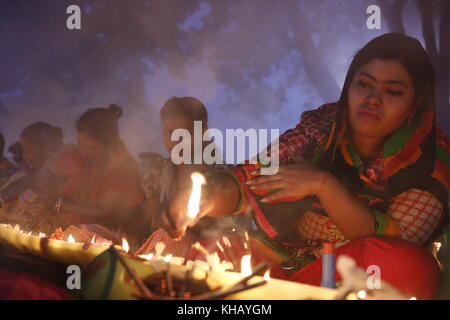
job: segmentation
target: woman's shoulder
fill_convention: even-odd
[[[331,126],[335,119],[337,114],[338,107],[338,103],[338,102],[325,104],[313,110],[309,110],[305,111],[301,114],[300,125],[307,127],[318,128],[322,128]]]
[[[65,144],[56,151],[49,159],[45,167],[58,174],[69,177],[80,173],[85,164],[78,147],[76,144]]]
[[[162,173],[169,164],[171,159],[165,158],[160,154],[153,152],[148,153],[143,153],[139,154],[140,164],[140,172],[142,177],[146,176],[144,175],[161,176]]]
[[[155,153],[141,153],[139,157],[141,161],[140,171],[141,177],[141,184],[144,191],[146,197],[151,197],[155,195],[161,186],[161,182],[162,178],[169,169],[172,164],[169,158],[164,158],[161,154]]]

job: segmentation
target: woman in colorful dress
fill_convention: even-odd
[[[321,275],[321,260],[316,258],[323,242],[332,242],[338,247],[336,255],[347,254],[354,258],[357,264],[364,269],[371,265],[378,265],[382,272],[382,279],[396,286],[405,293],[421,298],[432,298],[436,293],[439,283],[439,269],[431,254],[421,247],[432,242],[447,221],[449,176],[449,140],[435,121],[435,79],[433,67],[426,52],[416,39],[401,34],[391,33],[373,39],[356,54],[349,68],[339,101],[302,114],[301,122],[294,128],[280,136],[278,147],[281,166],[277,174],[270,176],[259,176],[259,164],[247,164],[236,167],[227,174],[217,174],[208,181],[210,191],[208,199],[203,200],[210,209],[199,214],[217,217],[251,209],[259,230],[253,239],[254,252],[279,265],[289,268],[291,273],[278,273],[276,276],[319,286]],[[168,214],[176,223],[172,226],[175,232],[182,232],[180,221],[184,220],[187,195],[187,191],[179,193],[172,203]]]
[[[144,163],[142,185],[146,196],[145,209],[145,216],[150,218],[151,224],[147,231],[154,231],[137,253],[142,254],[155,252],[155,247],[158,242],[162,242],[166,245],[165,254],[170,253],[176,256],[185,257],[194,242],[214,233],[220,233],[226,230],[231,230],[236,224],[236,218],[215,219],[205,217],[194,227],[181,237],[177,238],[175,234],[170,234],[164,230],[170,230],[171,221],[166,219],[166,215],[162,214],[179,189],[190,188],[192,183],[190,176],[192,172],[201,172],[209,176],[213,172],[226,170],[226,166],[218,164],[214,165],[198,164],[175,164],[171,158],[163,158],[160,154],[141,154]],[[203,131],[202,136],[208,128],[208,116],[206,108],[201,101],[192,97],[173,97],[165,102],[160,112],[163,129],[163,138],[166,149],[172,154],[172,150],[179,142],[171,140],[172,134],[176,129],[187,130],[193,138],[194,134],[194,122],[201,123]],[[191,143],[191,155],[194,160],[194,143]],[[248,220],[242,216],[238,218],[241,224]],[[201,155],[203,155],[203,148],[200,149]]]
[[[64,170],[64,166],[72,163],[69,167],[75,171],[58,187],[58,198],[52,200],[56,214],[60,216],[65,226],[74,224],[65,234],[66,238],[71,232],[78,241],[90,239],[96,233],[106,238],[116,238],[105,227],[115,231],[124,233],[131,237],[144,224],[148,224],[143,217],[140,209],[144,199],[140,183],[138,163],[131,154],[120,137],[118,121],[122,114],[122,109],[115,105],[111,105],[107,108],[97,108],[88,110],[80,116],[76,123],[78,146],[78,154],[61,157],[56,165],[52,168],[57,176]]]

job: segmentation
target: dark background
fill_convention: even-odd
[[[2,0],[0,6],[0,128],[9,144],[17,141],[20,131],[31,122],[43,120],[63,128],[68,141],[74,141],[74,121],[85,109],[116,103],[124,108],[125,114],[121,121],[122,135],[134,153],[153,150],[163,152],[158,113],[164,101],[173,96],[195,96],[204,102],[210,112],[210,128],[279,128],[281,132],[296,125],[302,111],[314,108],[323,103],[337,100],[351,57],[370,39],[390,31],[403,32],[419,39],[428,51],[436,68],[438,81],[438,118],[448,135],[450,131],[450,0],[399,0],[395,1],[317,0],[213,0],[209,1],[187,0],[127,1],[123,0],[87,1]],[[66,26],[66,8],[73,3],[82,9],[81,30],[68,30]],[[381,6],[381,30],[369,30],[366,25],[368,5]]]

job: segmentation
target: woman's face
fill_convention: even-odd
[[[83,132],[78,132],[77,140],[82,156],[89,160],[93,160],[98,159],[105,155],[107,152],[106,148],[97,140],[89,135]]]
[[[194,136],[194,123],[193,121],[182,116],[173,116],[167,118],[163,120],[162,124],[163,128],[163,138],[166,149],[171,152],[174,146],[181,142],[183,140],[175,141],[171,141],[171,137],[173,132],[177,129],[185,129],[189,131],[191,136],[191,143]]]
[[[359,68],[353,78],[348,91],[348,115],[353,135],[360,135],[373,138],[383,139],[403,125],[407,120],[415,111],[415,94],[413,82],[406,69],[396,60],[388,60],[374,59]]]
[[[27,166],[31,169],[38,169],[42,168],[49,155],[49,151],[48,148],[38,145],[25,138],[20,138],[20,142],[23,152],[23,157]]]

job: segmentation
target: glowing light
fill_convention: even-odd
[[[440,242],[435,242],[433,243],[435,248],[436,248],[437,251],[439,251],[440,247],[441,249],[442,243]]]
[[[70,234],[67,239],[68,242],[71,243],[75,243],[76,242],[73,236],[71,235],[73,234]]]
[[[46,237],[46,234],[41,232],[39,232],[39,237],[41,238]]]
[[[222,246],[219,242],[220,241],[216,241],[216,244],[220,251],[223,252],[224,252],[224,248]]]
[[[142,254],[138,256],[146,260],[151,260],[153,258],[154,254],[152,253],[148,254]]]
[[[125,252],[128,253],[129,250],[129,246],[128,241],[124,238],[122,238],[122,247]]]
[[[167,255],[162,259],[166,262],[170,262],[172,258],[173,255],[171,254],[169,254]]]
[[[252,274],[251,261],[251,255],[245,255],[242,257],[241,264],[241,273],[244,277],[245,276]]]
[[[32,235],[32,231],[31,230],[28,234],[28,235]]]
[[[263,278],[264,280],[269,281],[271,280],[270,274],[270,270],[267,270],[264,275]]]
[[[357,293],[357,297],[360,299],[365,299],[367,295],[366,292],[367,291],[362,290]]]
[[[408,300],[417,300],[417,298],[416,297],[412,297]]]
[[[195,172],[191,174],[192,184],[193,184],[192,189],[192,190],[188,203],[188,208],[187,215],[188,219],[193,220],[195,219],[200,210],[201,187],[202,185],[206,183],[205,177],[202,174]]]
[[[96,240],[95,242],[95,235],[94,235],[91,240],[91,243],[94,244],[95,244]]]

